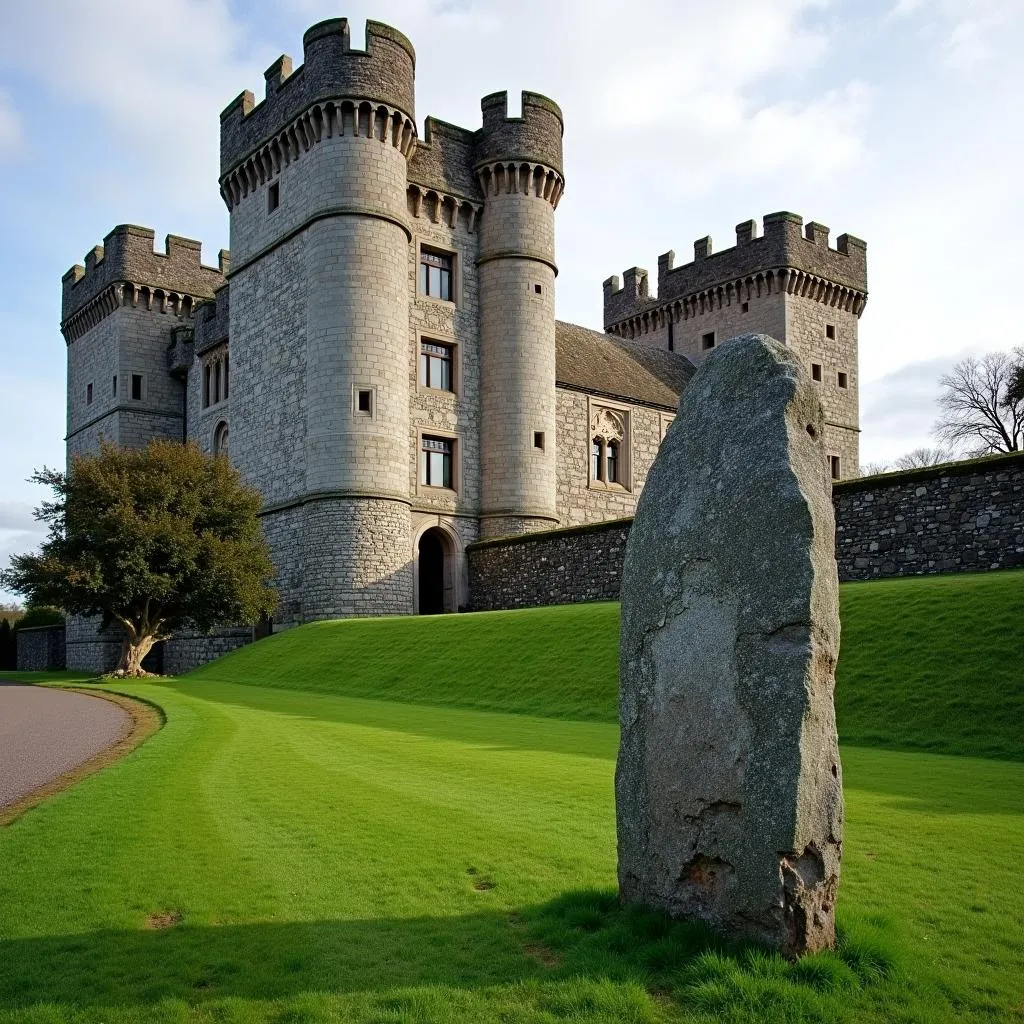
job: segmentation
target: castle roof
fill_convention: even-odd
[[[571,323],[556,321],[556,386],[674,410],[696,368],[685,356],[655,348],[649,345],[631,342]]]

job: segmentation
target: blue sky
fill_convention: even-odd
[[[430,114],[473,128],[480,124],[479,98],[491,91],[533,89],[554,97],[564,110],[566,189],[558,214],[558,316],[600,328],[602,279],[635,264],[655,269],[658,255],[672,247],[685,262],[695,238],[711,233],[719,249],[731,244],[736,222],[784,208],[867,239],[871,298],[861,322],[862,460],[883,461],[930,441],[937,377],[963,354],[1019,345],[1017,257],[1024,226],[1020,179],[1024,155],[1024,3],[1016,0],[638,0],[626,5],[598,0],[385,0],[339,4],[334,0],[229,3],[224,0],[38,0],[4,7],[0,51],[0,409],[0,561],[39,540],[30,513],[43,494],[24,480],[36,466],[64,464],[65,346],[58,330],[61,275],[117,223],[132,222],[203,240],[206,263],[228,244],[227,215],[217,191],[218,112],[245,87],[261,94],[264,69],[283,51],[301,62],[301,32],[318,19],[343,15],[353,22],[353,45],[360,45],[367,16],[403,29],[417,48],[417,121]]]

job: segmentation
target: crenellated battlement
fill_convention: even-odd
[[[604,322],[607,329],[644,313],[694,300],[705,294],[723,292],[740,294],[744,288],[761,288],[759,278],[770,288],[784,270],[787,289],[796,287],[829,296],[829,301],[846,303],[860,312],[867,295],[866,244],[854,235],[841,234],[834,249],[829,246],[829,227],[813,221],[805,225],[801,216],[782,211],[763,217],[763,233],[759,235],[757,221],[749,220],[736,225],[736,245],[714,254],[710,236],[694,241],[694,260],[676,268],[674,251],[659,256],[657,297],[649,296],[647,271],[637,267],[625,272],[623,285],[615,275],[604,281]]]
[[[221,175],[225,176],[318,103],[345,98],[381,104],[401,113],[415,127],[415,50],[404,34],[385,24],[370,20],[366,23],[366,50],[351,49],[349,19],[339,18],[321,22],[308,29],[303,37],[304,63],[293,70],[291,57],[283,55],[265,71],[265,99],[257,105],[250,91],[243,92],[221,112]]]
[[[473,170],[478,132],[429,116],[425,119],[423,139],[418,141],[410,157],[408,167],[408,180],[412,184],[469,200],[478,200],[482,198]]]
[[[563,117],[560,109],[555,102],[540,94],[527,91],[522,92],[522,116],[517,118],[508,117],[508,92],[502,91],[485,96],[481,102],[483,124],[477,135],[475,162],[477,168],[498,162],[520,161],[542,164],[562,175],[562,151]]]
[[[74,265],[62,276],[62,329],[67,337],[80,332],[71,329],[73,321],[89,307],[102,301],[111,288],[120,287],[122,297],[126,286],[131,286],[131,296],[144,289],[151,305],[155,300],[165,309],[168,302],[176,309],[191,308],[197,299],[209,299],[224,282],[230,263],[230,254],[221,249],[216,269],[201,263],[201,242],[170,234],[166,236],[163,254],[154,250],[155,233],[152,229],[123,223],[105,236],[103,245],[94,247],[85,257],[84,265]]]

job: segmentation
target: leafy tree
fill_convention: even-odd
[[[894,463],[894,469],[903,470],[935,466],[955,460],[955,454],[949,449],[941,447],[930,448],[926,447],[920,447],[905,454],[896,459]]]
[[[60,625],[65,624],[65,615],[59,608],[46,605],[29,606],[22,615],[13,625],[14,631],[45,626]]]
[[[933,429],[934,435],[952,449],[963,448],[971,455],[1019,451],[1024,443],[1024,396],[1015,392],[1012,387],[1018,379],[1024,351],[1018,349],[1014,355],[1001,352],[989,353],[979,360],[971,356],[957,364],[951,372],[940,379],[941,394],[939,400],[941,414]]]
[[[1014,350],[1013,357],[1014,363],[1009,376],[1004,403],[1011,405],[1024,405],[1024,348],[1019,347]]]
[[[104,627],[117,620],[126,632],[117,675],[144,675],[140,664],[154,644],[189,626],[206,632],[216,625],[255,621],[276,608],[276,594],[268,585],[273,569],[257,517],[261,496],[242,481],[225,456],[209,457],[195,445],[155,440],[144,450],[127,450],[103,443],[99,454],[75,457],[67,474],[44,468],[32,479],[52,488],[55,500],[41,504],[35,518],[48,524],[50,534],[38,553],[15,556],[0,577],[0,586],[28,596],[31,602],[56,604],[72,615],[102,615]]]

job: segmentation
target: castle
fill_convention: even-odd
[[[231,251],[221,251],[217,268],[201,265],[199,242],[168,235],[163,253],[155,252],[151,229],[119,225],[63,278],[62,328],[68,351],[68,457],[97,448],[100,438],[135,447],[155,437],[191,439],[208,451],[223,452],[264,497],[262,520],[275,564],[281,604],[274,628],[327,617],[454,611],[468,604],[464,551],[474,540],[630,515],[683,389],[705,352],[735,334],[764,330],[797,351],[821,387],[833,477],[857,472],[857,323],[866,299],[865,245],[848,234],[829,247],[827,227],[784,212],[738,225],[736,246],[714,254],[708,237],[695,242],[694,260],[676,268],[672,252],[658,259],[658,297],[649,295],[647,272],[636,267],[604,282],[604,333],[555,320],[554,216],[564,187],[561,109],[544,96],[524,91],[521,117],[509,118],[505,92],[482,99],[482,127],[470,131],[427,116],[422,140],[415,123],[413,46],[398,30],[368,21],[365,51],[352,49],[346,19],[317,23],[304,34],[304,64],[282,55],[267,71],[263,102],[246,90],[221,113],[221,194],[229,212]],[[115,664],[119,641],[78,618],[68,626],[68,667],[100,670]],[[180,670],[245,640],[237,629],[216,637],[170,641],[167,670]]]

